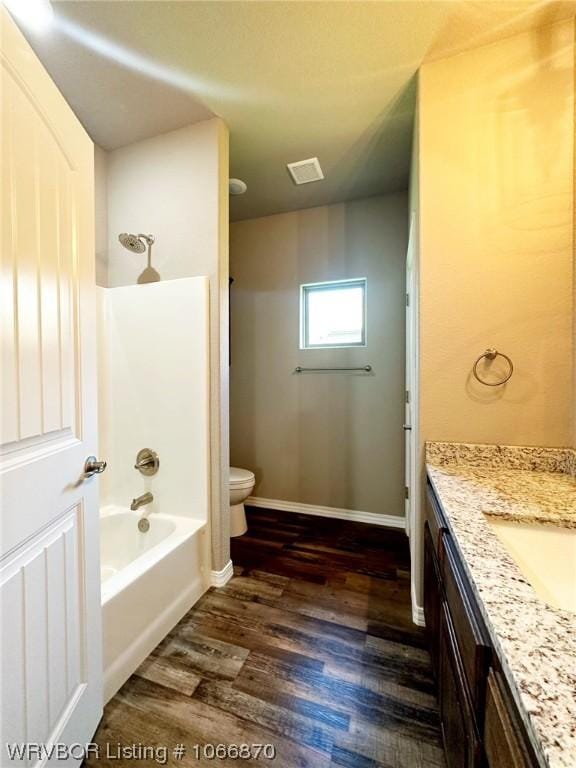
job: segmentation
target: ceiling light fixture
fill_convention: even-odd
[[[244,194],[247,190],[247,186],[245,182],[239,179],[231,178],[229,181],[229,195],[240,195]]]
[[[54,14],[50,0],[1,0],[12,16],[25,27],[36,33],[42,33],[47,31],[51,26],[53,22]]]

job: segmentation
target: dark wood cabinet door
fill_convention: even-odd
[[[471,595],[471,591],[466,581],[456,550],[451,538],[446,536],[443,551],[444,556],[441,567],[441,576],[446,601],[449,607],[457,646],[459,650],[467,683],[469,687],[470,695],[478,726],[482,728],[486,681],[490,659],[490,648],[486,640],[486,634],[480,624]]]
[[[443,603],[440,614],[440,662],[439,695],[444,747],[448,768],[478,768],[481,764],[481,750],[471,706],[468,697],[462,664],[455,640],[452,624],[447,606]]]
[[[426,627],[433,670],[436,680],[438,680],[439,670],[439,642],[441,594],[441,587],[435,550],[429,524],[427,520],[424,529],[424,611]]]
[[[489,768],[535,768],[538,764],[525,738],[524,730],[515,712],[515,707],[506,686],[499,673],[491,669],[488,676],[484,733],[484,744]]]

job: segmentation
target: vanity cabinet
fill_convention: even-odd
[[[448,768],[538,768],[540,764],[530,743],[527,733],[500,667],[464,566],[433,489],[428,485],[424,531],[424,611],[433,669],[436,680],[444,746]]]

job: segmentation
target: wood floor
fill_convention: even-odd
[[[186,745],[183,757],[169,753],[166,764],[172,766],[268,766],[276,768],[437,768],[444,765],[429,659],[422,631],[411,624],[408,545],[404,531],[259,509],[248,510],[249,533],[231,542],[235,576],[223,589],[211,589],[165,639],[109,703],[95,739],[101,746],[100,758],[87,760],[86,766],[157,767],[159,756],[138,760],[106,758],[104,744],[164,746]],[[213,757],[213,745],[274,745],[275,758],[249,751],[250,757]]]

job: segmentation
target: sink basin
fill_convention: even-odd
[[[550,606],[576,613],[576,529],[512,522],[486,515],[485,519],[504,547],[516,563],[521,572],[539,596]]]

